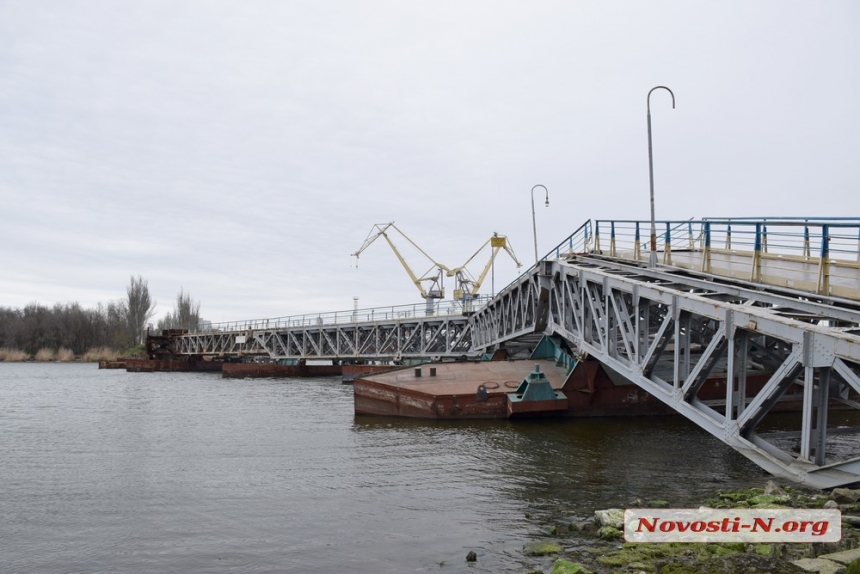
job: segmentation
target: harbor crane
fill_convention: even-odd
[[[477,296],[481,286],[493,264],[496,257],[500,250],[505,250],[513,260],[518,268],[522,266],[505,236],[494,232],[492,236],[462,265],[453,269],[446,269],[446,276],[454,277],[457,287],[454,292],[454,299],[462,302],[464,314],[472,312],[472,300]],[[490,257],[477,279],[473,279],[466,267],[489,245],[492,249]]]
[[[453,277],[456,284],[454,299],[460,302],[464,313],[472,312],[472,303],[494,262],[500,250],[505,250],[516,264],[518,269],[522,265],[511,248],[506,236],[495,233],[463,264],[453,269],[436,261],[392,222],[384,224],[375,224],[362,245],[352,256],[358,258],[378,237],[383,237],[389,245],[426,302],[426,312],[429,316],[434,313],[435,300],[443,299],[445,294],[443,283],[443,276]],[[408,264],[390,237],[392,229],[398,233],[432,263],[432,267],[419,277]],[[491,247],[491,256],[476,280],[466,268],[488,245]]]
[[[447,267],[438,263],[392,222],[384,224],[375,224],[362,245],[352,256],[359,258],[360,254],[364,251],[377,239],[382,236],[389,245],[426,302],[426,313],[431,316],[434,312],[435,300],[444,298],[443,273],[448,271]],[[419,277],[409,266],[389,235],[391,229],[395,230],[433,264],[429,270]],[[426,282],[427,288],[423,287]]]

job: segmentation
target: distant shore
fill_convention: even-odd
[[[71,350],[63,347],[56,349],[45,347],[31,353],[20,349],[6,348],[0,348],[0,362],[87,362],[114,361],[121,357],[137,356],[143,349],[136,347],[125,351],[120,351],[106,347],[98,347],[92,348],[81,354],[76,354]]]

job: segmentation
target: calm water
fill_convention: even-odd
[[[123,572],[145,573],[466,572],[520,572],[552,561],[521,556],[522,546],[556,521],[592,515],[594,509],[628,505],[633,498],[670,500],[675,505],[695,504],[718,488],[760,485],[767,479],[755,466],[690,424],[676,418],[573,420],[546,422],[423,422],[354,416],[351,388],[334,379],[225,380],[214,374],[142,373],[98,369],[92,364],[0,364],[0,568],[1,572],[66,573]],[[478,552],[478,563],[468,567],[464,559],[469,549]]]

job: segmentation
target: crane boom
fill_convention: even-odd
[[[471,294],[475,296],[478,292],[500,249],[504,249],[516,264],[519,269],[522,265],[509,245],[506,237],[495,234],[488,240],[492,248],[492,255],[474,284]],[[482,249],[487,244],[485,243]],[[473,258],[478,254],[476,253]]]
[[[470,308],[470,299],[477,295],[499,251],[503,249],[507,252],[516,264],[518,269],[522,265],[509,245],[507,237],[495,233],[462,265],[446,272],[449,277],[456,277],[457,288],[453,298],[464,301],[464,309]],[[466,268],[489,244],[492,249],[491,255],[479,276],[477,280],[473,279]]]
[[[377,239],[381,236],[385,238],[398,260],[407,273],[413,283],[418,289],[422,296],[427,301],[429,310],[433,299],[439,299],[444,298],[444,289],[442,285],[442,271],[448,269],[443,265],[439,264],[392,222],[385,224],[375,224],[362,245],[352,256],[359,258],[360,254],[364,251]],[[395,230],[423,255],[434,264],[432,268],[419,278],[413,271],[392,240],[387,232],[391,227]],[[429,290],[423,287],[422,282],[431,282]]]
[[[507,237],[495,233],[461,266],[451,269],[435,260],[428,254],[392,222],[381,224],[374,224],[363,244],[352,256],[357,258],[380,237],[384,237],[402,266],[427,303],[427,314],[433,314],[433,299],[444,299],[444,289],[442,284],[443,272],[449,277],[454,277],[457,287],[454,292],[454,298],[462,302],[464,312],[471,312],[473,298],[478,294],[479,290],[500,250],[505,250],[516,264],[518,268],[522,266],[508,242]],[[390,229],[395,230],[419,252],[434,265],[420,277],[410,267],[390,236]],[[492,250],[489,260],[483,268],[477,280],[473,279],[466,267],[489,245]],[[425,281],[431,283],[428,290],[424,286]]]

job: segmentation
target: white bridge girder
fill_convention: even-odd
[[[860,431],[856,428],[838,428],[831,422],[836,407],[860,410],[860,304],[855,297],[860,280],[860,240],[851,235],[860,223],[835,219],[818,221],[820,256],[812,256],[810,221],[703,220],[701,234],[693,236],[693,221],[667,223],[661,266],[647,268],[639,234],[641,222],[602,222],[610,230],[608,253],[604,255],[597,223],[587,222],[555,249],[555,260],[545,258],[471,315],[455,314],[404,318],[394,310],[378,320],[340,322],[342,313],[312,325],[303,320],[273,327],[214,329],[174,337],[172,350],[175,354],[224,357],[265,356],[274,359],[378,360],[472,358],[520,339],[519,345],[542,334],[564,338],[577,355],[593,357],[775,475],[820,488],[860,482]],[[786,401],[794,401],[794,435],[772,432],[765,419]],[[633,230],[629,251],[619,250],[615,232],[626,226]],[[794,237],[800,241],[800,255],[782,254]],[[742,238],[754,239],[754,251],[738,251]],[[766,251],[769,227],[774,251]],[[725,244],[719,250],[712,246],[718,239]],[[789,233],[796,228],[803,229],[803,235]],[[834,250],[842,259],[830,257]]]
[[[844,405],[860,408],[860,403],[848,397],[860,393],[860,309],[847,305],[841,306],[826,297],[788,295],[671,268],[649,269],[607,258],[581,256],[565,261],[542,261],[539,271],[520,278],[474,317],[473,343],[478,347],[494,347],[532,330],[562,336],[577,353],[587,354],[617,372],[775,475],[817,487],[828,487],[860,481],[860,440],[853,449],[834,451],[828,441],[828,414],[837,398]],[[778,402],[790,397],[801,403],[798,451],[768,441],[768,433],[758,433],[759,424]],[[725,379],[722,396],[707,401],[698,396],[707,379]],[[760,388],[752,389],[747,377],[758,374]]]
[[[263,356],[273,360],[307,360],[311,359],[332,360],[397,360],[403,358],[458,358],[473,355],[468,317],[461,315],[450,315],[403,319],[312,325],[290,326],[223,331],[211,330],[186,334],[175,338],[173,349],[176,354],[221,357]]]

